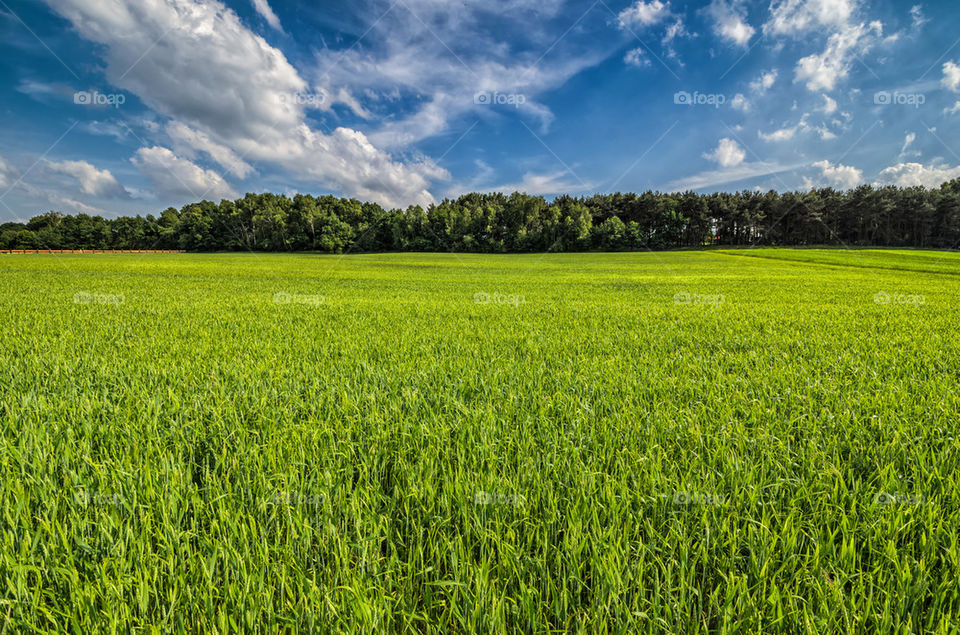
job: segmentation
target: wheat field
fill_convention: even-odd
[[[377,254],[340,256],[273,254],[0,255],[0,309],[5,318],[0,350],[0,632],[27,632],[502,632],[956,632],[960,627],[960,499],[958,484],[960,255],[941,252],[754,249],[729,251],[534,255]]]

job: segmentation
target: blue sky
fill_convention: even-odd
[[[310,2],[285,0],[0,0],[0,112],[0,220],[22,219],[50,209],[103,214],[157,213],[168,206],[263,191],[339,194],[396,206],[435,201],[469,191],[517,190],[549,196],[613,191],[847,188],[861,184],[936,185],[960,175],[960,35],[957,3],[836,0],[715,1],[711,2],[512,0],[371,0]]]

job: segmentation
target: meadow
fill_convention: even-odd
[[[960,628],[960,513],[958,439],[960,404],[960,254],[930,251],[745,249],[689,252],[496,255],[440,254],[0,255],[0,530],[0,632],[497,632],[849,632],[957,632]]]

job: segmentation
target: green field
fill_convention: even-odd
[[[769,250],[539,255],[0,255],[0,306],[4,320],[0,352],[0,632],[191,631],[520,632],[957,632],[960,627],[960,394],[960,255],[953,252]]]

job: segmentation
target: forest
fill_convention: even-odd
[[[845,192],[826,187],[803,192],[665,193],[660,192],[600,194],[587,197],[559,196],[553,200],[520,193],[472,193],[430,205],[387,210],[377,204],[333,196],[248,194],[241,199],[190,203],[179,209],[169,208],[158,215],[111,218],[51,211],[31,218],[27,223],[0,223],[0,249],[182,249],[190,251],[313,251],[333,253],[389,251],[533,252],[604,251],[750,245],[789,246],[819,245],[954,248],[960,241],[960,178],[936,188],[864,185]]]

